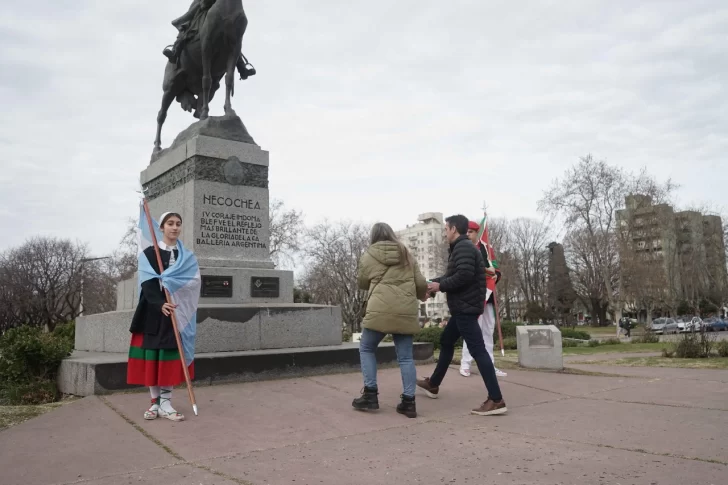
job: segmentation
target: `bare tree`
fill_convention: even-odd
[[[548,240],[548,229],[546,225],[534,219],[519,218],[512,221],[510,225],[511,249],[517,261],[518,280],[523,298],[526,304],[536,303],[543,307],[546,305],[546,280],[548,272],[548,252],[546,248]]]
[[[510,224],[508,220],[504,218],[494,218],[489,220],[488,226],[490,242],[495,252],[498,267],[501,273],[501,277],[498,283],[497,288],[496,295],[498,299],[498,309],[501,316],[510,321],[514,320],[515,314],[512,307],[515,302],[518,301],[520,293],[518,273],[518,262],[512,249],[512,235],[510,229]]]
[[[562,324],[569,324],[572,320],[570,317],[574,303],[577,297],[572,285],[568,267],[566,261],[563,245],[553,242],[548,245],[550,253],[549,255],[548,272],[548,296],[549,306],[555,314],[559,316]]]
[[[11,250],[2,257],[2,292],[7,305],[4,314],[11,314],[11,322],[44,327],[52,331],[57,324],[72,320],[78,315],[80,305],[81,261],[87,254],[86,246],[59,239],[38,237],[30,240],[18,248]]]
[[[278,264],[285,262],[293,263],[293,256],[301,250],[301,236],[305,229],[303,222],[303,213],[294,209],[286,210],[284,203],[280,200],[275,199],[271,201],[269,213],[270,241],[269,245],[271,258]]]
[[[621,318],[621,303],[618,291],[611,276],[611,252],[615,250],[614,241],[609,235],[615,234],[616,226],[616,216],[615,211],[624,205],[625,196],[631,193],[645,194],[657,202],[665,201],[675,187],[669,179],[664,185],[657,182],[644,171],[635,176],[603,161],[596,161],[591,155],[587,155],[576,165],[568,170],[562,179],[555,180],[551,188],[546,191],[539,203],[539,210],[553,217],[562,220],[567,231],[580,231],[580,242],[585,243],[592,254],[588,257],[596,274],[602,279],[604,286],[604,294],[602,298],[608,301],[617,319]]]
[[[598,262],[595,258],[593,248],[595,244],[590,241],[591,236],[585,230],[575,230],[567,235],[565,239],[565,253],[568,265],[572,270],[571,276],[575,291],[579,299],[585,307],[591,309],[592,317],[597,324],[606,325],[608,303],[605,286]],[[613,285],[618,278],[618,267],[616,261],[617,251],[609,252],[611,264],[608,265],[609,280]],[[597,247],[606,244],[605,242],[596,242]]]
[[[353,332],[359,331],[365,308],[366,292],[359,290],[357,280],[359,260],[369,246],[369,228],[361,224],[346,222],[331,223],[325,222],[306,231],[306,245],[303,250],[307,260],[306,268],[302,280],[302,289],[309,293],[315,303],[340,306],[345,325]]]
[[[116,250],[111,254],[111,258],[105,261],[104,266],[102,266],[104,272],[116,282],[123,281],[133,277],[137,270],[138,260],[138,248],[137,233],[138,221],[130,218],[127,222],[127,228]]]

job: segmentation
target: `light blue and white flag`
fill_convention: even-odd
[[[148,248],[153,246],[153,241],[143,204],[140,204],[140,213],[137,233],[138,239],[138,281],[140,293],[142,283],[155,278],[161,279],[161,285],[169,291],[172,301],[176,305],[175,314],[183,348],[187,367],[191,364],[194,359],[196,328],[196,314],[199,300],[201,285],[201,278],[198,263],[194,254],[185,248],[180,240],[176,241],[179,254],[174,265],[163,271],[161,275],[157,274],[144,252]],[[152,218],[152,224],[157,242],[162,241],[162,234],[158,222]]]

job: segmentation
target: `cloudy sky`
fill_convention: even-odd
[[[270,152],[270,195],[304,211],[307,222],[343,218],[387,221],[397,228],[413,222],[424,211],[462,212],[475,217],[485,199],[493,216],[537,216],[536,202],[547,184],[586,153],[636,171],[643,165],[660,178],[672,177],[682,185],[677,198],[682,205],[705,203],[724,208],[728,183],[728,91],[725,73],[728,50],[728,3],[723,0],[633,1],[440,1],[257,0],[244,2],[250,22],[242,48],[259,73],[238,87],[234,106],[258,144]],[[130,217],[137,215],[138,177],[151,155],[165,59],[160,52],[177,34],[169,22],[187,9],[187,1],[157,0],[91,1],[39,0],[32,5],[10,1],[0,12],[0,94],[5,106],[0,122],[0,251],[38,234],[69,237],[88,242],[96,255],[106,254],[116,246]],[[175,104],[163,131],[165,145],[194,119]],[[217,97],[212,115],[222,114],[222,97]]]

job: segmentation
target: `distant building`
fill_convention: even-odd
[[[728,281],[722,220],[719,216],[704,215],[696,211],[675,212],[669,204],[653,204],[651,197],[637,194],[625,198],[625,209],[616,211],[616,215],[621,234],[635,253],[640,254],[650,262],[649,268],[653,275],[652,280],[664,282],[665,291],[669,291],[672,300],[693,300],[711,295],[723,299],[728,288]]]
[[[424,277],[429,280],[443,275],[446,268],[447,256],[447,244],[445,240],[445,229],[443,213],[429,212],[418,215],[418,223],[396,232],[400,239],[410,250],[415,258]],[[421,316],[431,318],[444,318],[449,316],[445,294],[437,293],[435,297],[428,300],[426,304],[423,304],[424,312],[421,311]]]

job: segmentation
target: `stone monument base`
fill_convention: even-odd
[[[201,304],[198,309],[195,353],[227,352],[300,347],[332,346],[341,344],[341,312],[339,307],[301,304],[236,304],[222,305]],[[76,320],[75,350],[89,352],[128,353],[131,335],[128,330],[135,310],[123,310],[81,317]]]
[[[196,355],[194,385],[199,386],[233,382],[243,382],[347,372],[354,372],[360,370],[358,343],[345,343],[334,346],[234,352],[201,353]],[[80,396],[106,394],[116,391],[137,388],[126,383],[127,353],[91,352],[76,351],[73,355],[62,362],[58,379],[59,388],[62,393]],[[377,361],[382,366],[397,366],[396,353],[393,344],[382,343],[377,351]],[[414,343],[414,360],[419,364],[432,362],[433,356],[433,343]]]
[[[562,336],[558,328],[553,325],[533,325],[529,326],[516,326],[519,365],[523,367],[530,368],[561,370],[563,369]]]

